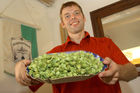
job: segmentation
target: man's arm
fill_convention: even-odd
[[[118,65],[119,69],[119,80],[128,81],[129,81],[136,78],[138,75],[138,70],[137,72],[136,68],[133,64],[129,63],[122,65]]]

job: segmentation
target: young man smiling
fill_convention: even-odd
[[[127,81],[131,80],[137,77],[138,76],[138,72],[136,70],[135,66],[130,63],[129,62],[118,47],[113,43],[111,39],[104,37],[105,38],[100,38],[90,37],[90,35],[84,29],[85,22],[86,20],[82,10],[80,6],[76,3],[72,1],[63,4],[60,11],[61,23],[61,24],[68,32],[68,37],[66,43],[65,43],[61,45],[57,46],[47,53],[61,52],[79,50],[83,50],[92,52],[97,54],[104,58],[104,59],[103,63],[108,65],[108,70],[104,71],[93,77],[89,79],[82,81],[74,82],[59,84],[53,84],[53,92],[56,93],[121,93],[120,86],[118,81],[120,80]],[[35,91],[38,88],[43,84],[39,82],[34,80],[27,77],[26,72],[26,66],[31,63],[30,62],[29,60],[24,60],[19,62],[18,62],[15,67],[15,72],[16,80],[23,85],[30,86],[31,89]]]

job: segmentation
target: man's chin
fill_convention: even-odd
[[[74,34],[81,32],[83,31],[81,30],[72,30],[71,32]]]

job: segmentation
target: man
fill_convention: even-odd
[[[66,43],[65,43],[54,48],[50,51],[46,53],[62,52],[66,51],[83,50],[92,52],[97,54],[104,58],[104,59],[103,63],[108,65],[108,70],[104,71],[93,77],[89,79],[81,81],[68,83],[58,84],[53,84],[53,92],[56,93],[121,93],[121,92],[118,80],[128,81],[133,79],[137,77],[138,76],[138,72],[136,70],[135,66],[130,63],[129,62],[117,46],[113,43],[111,39],[105,38],[101,38],[89,37],[91,36],[87,33],[89,32],[84,31],[84,25],[86,20],[84,16],[83,12],[80,6],[76,3],[71,1],[71,2],[64,3],[61,8],[60,14],[61,20],[61,24],[68,32],[68,37]],[[30,62],[29,60],[25,60],[18,62],[15,67],[15,72],[16,80],[23,85],[30,86],[31,89],[35,90],[42,85],[42,84],[37,81],[34,80],[27,77],[26,72],[26,66],[31,63]]]

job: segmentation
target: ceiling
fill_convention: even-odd
[[[39,1],[47,6],[52,6],[52,4],[56,1],[54,0],[39,0]]]

